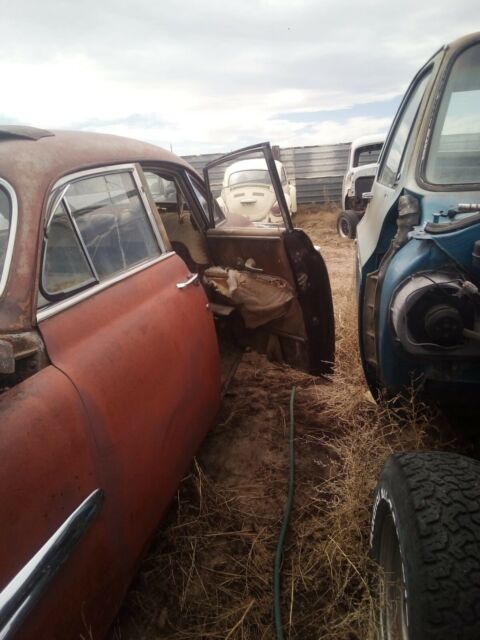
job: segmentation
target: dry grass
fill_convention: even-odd
[[[334,291],[337,326],[337,366],[331,381],[325,382],[266,361],[253,353],[247,355],[227,396],[218,423],[203,446],[189,476],[183,482],[167,523],[163,526],[119,617],[112,634],[115,640],[165,639],[186,640],[197,638],[243,640],[273,638],[271,578],[274,552],[287,491],[287,412],[291,385],[298,386],[296,408],[297,494],[283,565],[283,610],[287,638],[338,640],[374,638],[375,607],[370,593],[371,574],[367,555],[371,501],[377,475],[384,461],[391,451],[421,448],[441,440],[434,415],[414,399],[400,417],[391,404],[376,405],[368,394],[359,362],[353,294],[353,244],[335,236],[333,212],[316,215],[305,212],[298,215],[296,223],[305,227],[326,257]]]

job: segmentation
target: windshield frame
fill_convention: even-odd
[[[3,265],[0,265],[0,297],[3,296],[10,271],[16,234],[18,217],[18,203],[15,191],[11,185],[7,181],[0,177],[0,186],[6,193],[10,201],[10,222],[8,234],[7,248]]]
[[[434,130],[437,124],[440,110],[454,64],[462,54],[472,47],[480,45],[480,38],[470,41],[452,52],[448,58],[443,69],[440,69],[440,73],[441,79],[437,88],[434,102],[429,115],[429,122],[424,141],[422,154],[417,175],[417,181],[422,187],[430,191],[439,192],[466,191],[476,191],[480,189],[480,182],[472,183],[453,183],[443,184],[433,183],[428,180],[426,175],[427,163],[430,153]]]

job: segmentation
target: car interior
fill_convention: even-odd
[[[319,372],[328,369],[326,353],[315,356],[312,351],[311,332],[307,325],[312,318],[311,302],[303,303],[325,279],[317,274],[317,260],[324,263],[305,234],[300,231],[286,233],[282,225],[257,225],[246,219],[223,220],[219,211],[216,228],[207,228],[208,212],[206,195],[201,184],[192,182],[191,176],[180,176],[161,168],[148,166],[144,171],[156,208],[173,250],[182,258],[191,272],[200,274],[200,281],[205,290],[216,321],[221,344],[223,335],[229,344],[233,342],[241,348],[250,347],[267,354],[271,359],[287,362],[299,369]],[[319,292],[318,300],[312,308],[316,308],[323,295]]]

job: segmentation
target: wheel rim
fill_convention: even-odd
[[[380,552],[380,564],[382,572],[380,579],[380,610],[381,634],[382,640],[408,640],[408,627],[407,598],[398,539],[391,512],[385,518],[382,533]]]
[[[348,222],[345,218],[341,218],[339,222],[339,226],[340,236],[345,238],[349,238],[350,234],[349,235],[350,230],[350,226]]]

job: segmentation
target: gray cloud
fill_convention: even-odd
[[[32,65],[51,66],[51,74],[46,76],[46,95],[56,84],[60,93],[69,73],[69,60],[75,60],[87,70],[83,76],[72,63],[68,83],[79,93],[71,96],[72,106],[76,97],[85,100],[85,111],[65,118],[66,125],[86,128],[152,131],[152,136],[170,135],[180,142],[181,132],[170,112],[174,93],[182,92],[182,109],[199,123],[202,115],[211,122],[225,116],[216,128],[218,136],[239,137],[225,132],[232,126],[227,116],[232,110],[258,107],[259,119],[272,119],[275,113],[343,109],[353,105],[385,100],[402,93],[415,71],[443,43],[468,32],[480,13],[478,0],[426,0],[421,4],[413,0],[396,3],[368,0],[362,2],[298,0],[228,1],[215,0],[163,1],[87,0],[78,3],[67,0],[18,0],[3,3],[0,37],[0,59],[3,64],[14,63],[19,82],[29,82],[28,71]],[[98,92],[102,77],[117,88],[110,118],[109,91]],[[41,101],[47,113],[46,100],[58,101],[58,95],[32,96],[31,121],[35,123],[36,101]],[[249,141],[262,133],[253,120],[240,137]],[[191,144],[215,144],[210,124],[204,136]],[[128,100],[129,113],[121,112],[122,92]],[[99,73],[96,86],[91,83],[89,73]],[[15,118],[17,113],[8,111],[8,118]],[[237,123],[240,131],[246,123]]]

